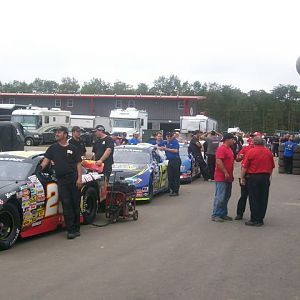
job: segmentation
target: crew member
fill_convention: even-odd
[[[209,179],[214,180],[215,165],[215,154],[220,142],[222,138],[222,135],[219,133],[213,130],[210,133],[206,133],[200,137],[207,143],[207,149],[206,153],[207,159],[207,163],[209,175]]]
[[[232,183],[234,179],[233,175],[234,161],[234,155],[231,148],[234,142],[234,135],[230,133],[223,134],[223,144],[217,149],[216,154],[216,165],[214,177],[215,178],[216,186],[213,208],[212,221],[219,222],[232,221],[232,218],[228,214],[228,210],[227,205],[229,200],[231,196],[232,187]]]
[[[195,130],[197,131],[194,131],[193,136],[191,140],[188,148],[188,152],[192,154],[200,168],[202,176],[206,182],[209,178],[208,170],[207,165],[203,158],[201,150],[202,150],[202,146],[199,140],[201,136],[201,132],[199,130]]]
[[[114,146],[114,142],[111,137],[106,134],[104,126],[100,125],[99,125],[95,127],[97,139],[95,142],[92,149],[93,155],[93,159],[97,160],[96,161],[96,164],[100,166],[104,163],[104,166],[103,173],[107,181],[109,180],[110,175],[112,171],[112,166],[114,162],[113,160]]]
[[[82,178],[81,157],[78,148],[68,142],[68,128],[61,126],[57,128],[55,136],[56,139],[56,143],[52,144],[47,150],[44,158],[41,164],[41,171],[52,161],[54,164],[54,169],[56,174],[59,194],[62,203],[64,218],[67,230],[67,239],[73,239],[80,235],[80,189],[82,185]]]
[[[133,134],[133,138],[130,139],[129,142],[130,145],[138,145],[136,144],[140,143],[139,134],[140,133],[136,132],[134,133]]]
[[[235,218],[235,220],[241,220],[243,219],[243,215],[245,211],[247,199],[248,197],[248,191],[247,184],[241,184],[241,180],[240,182],[241,193],[237,206],[237,214]],[[248,142],[248,146],[244,147],[238,154],[236,160],[238,162],[244,161],[243,160],[248,151],[254,147],[252,138],[250,138],[246,141]]]
[[[161,132],[157,132],[155,135],[156,139],[155,140],[155,144],[153,144],[157,146],[157,149],[162,150],[161,147],[165,146],[166,145],[166,141],[164,139],[163,141],[163,136]]]
[[[84,143],[81,139],[81,130],[79,126],[73,126],[71,132],[72,130],[72,137],[68,142],[73,145],[77,147],[79,151],[81,157],[84,158],[86,155],[86,149]]]
[[[270,181],[270,177],[275,166],[274,163],[273,156],[270,150],[265,147],[263,138],[261,136],[257,136],[253,138],[254,148],[249,150],[242,162],[241,177],[241,185],[246,184],[246,176],[247,178],[247,186],[249,194],[249,199],[251,215],[251,219],[245,223],[245,225],[252,226],[260,226],[264,224],[263,221],[266,213],[268,201]]]
[[[294,141],[294,137],[295,136],[291,135],[289,136],[289,140],[283,143],[284,147],[284,151],[283,156],[285,173],[290,174],[292,174],[293,162],[293,158],[294,150],[297,145]]]
[[[178,196],[179,194],[180,182],[180,172],[181,160],[179,154],[179,144],[176,138],[175,134],[173,134],[169,132],[166,133],[166,138],[167,140],[165,146],[160,147],[160,150],[164,150],[167,158],[169,162],[168,163],[168,167],[167,169],[170,192],[169,196]]]

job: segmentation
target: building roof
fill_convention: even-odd
[[[197,101],[204,100],[207,98],[204,96],[176,96],[154,95],[117,95],[89,94],[60,94],[56,93],[52,94],[40,93],[0,93],[0,96],[14,97],[23,96],[21,97],[39,98],[43,97],[48,98],[67,98],[90,99],[103,99],[126,100],[177,100]]]

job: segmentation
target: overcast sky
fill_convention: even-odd
[[[234,86],[246,92],[252,89],[269,91],[278,84],[291,84],[300,86],[300,77],[296,71],[296,61],[300,54],[300,0],[273,1],[259,0],[244,1],[226,0],[181,0],[154,0],[150,1],[136,0],[87,0],[83,1],[51,0],[10,0],[1,2],[0,82],[16,80],[30,82],[37,78],[60,81],[62,77],[75,77],[81,84],[95,77],[112,83],[119,80],[135,86],[142,81],[150,85],[160,76],[175,74],[183,81],[215,82]]]

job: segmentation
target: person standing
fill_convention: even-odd
[[[244,224],[250,226],[261,226],[264,224],[263,220],[264,220],[267,208],[269,192],[270,181],[270,177],[275,166],[273,156],[271,151],[264,146],[264,141],[261,136],[257,136],[253,138],[254,148],[250,149],[243,160],[242,164],[241,175],[241,184],[243,185],[247,184],[249,195],[249,199],[251,215],[251,219]]]
[[[127,145],[128,143],[127,134],[128,133],[124,132],[123,131],[121,141],[121,145]]]
[[[290,174],[292,174],[293,162],[293,158],[294,150],[297,145],[294,141],[294,136],[292,135],[290,135],[288,141],[287,141],[283,143],[284,147],[284,151],[283,156],[284,163],[285,173]]]
[[[241,184],[241,179],[239,179],[240,183],[241,193],[240,197],[238,201],[237,208],[237,213],[235,219],[236,220],[241,220],[243,219],[243,215],[245,211],[248,195],[248,191],[247,184]],[[250,138],[246,141],[248,142],[248,146],[244,147],[238,154],[236,160],[238,162],[242,162],[245,157],[245,156],[248,152],[248,151],[254,147],[253,142],[254,141]]]
[[[86,148],[83,141],[82,141],[80,137],[81,137],[81,130],[79,126],[73,126],[71,132],[72,130],[72,137],[68,142],[78,148],[80,155],[82,158],[86,156]]]
[[[278,135],[276,133],[272,138],[271,142],[272,144],[272,152],[274,157],[278,157],[279,153],[279,143],[280,139]]]
[[[208,181],[209,177],[209,175],[207,165],[202,155],[201,149],[202,151],[202,146],[200,142],[201,133],[199,130],[195,130],[197,131],[194,131],[193,136],[189,144],[188,148],[188,152],[192,154],[195,159],[196,163],[199,165],[201,173],[205,181]]]
[[[163,136],[161,132],[157,132],[155,136],[156,136],[156,137],[154,145],[156,145],[159,150],[161,150],[160,147],[162,147],[166,145],[166,141],[164,139],[163,141]]]
[[[170,192],[169,196],[178,196],[179,194],[180,182],[180,172],[181,160],[179,154],[179,144],[176,138],[176,135],[169,132],[168,133],[167,131],[166,136],[167,142],[166,140],[165,146],[161,146],[160,149],[161,150],[165,151],[166,156],[168,161],[168,168],[167,166],[168,177]]]
[[[82,186],[82,177],[81,158],[80,153],[77,147],[69,143],[68,142],[68,128],[61,126],[57,128],[55,135],[56,142],[47,149],[45,156],[40,166],[42,171],[51,161],[54,163],[54,169],[56,174],[59,196],[62,203],[64,219],[66,226],[68,239],[73,239],[78,236],[80,236],[80,189]]]
[[[138,145],[136,144],[140,143],[139,134],[140,133],[136,132],[134,133],[133,134],[133,139],[132,137],[129,141],[129,145]]]
[[[228,214],[227,204],[231,196],[232,184],[234,179],[233,175],[234,161],[234,156],[233,152],[231,148],[234,142],[234,135],[230,133],[225,133],[222,140],[223,144],[217,149],[216,154],[216,166],[214,175],[216,187],[213,207],[212,220],[216,222],[232,221],[232,218]]]
[[[96,164],[100,166],[104,163],[104,166],[103,173],[105,177],[107,182],[108,182],[112,171],[112,166],[114,162],[113,160],[114,146],[114,142],[111,137],[106,134],[104,126],[100,125],[99,125],[95,127],[97,139],[95,142],[92,149],[93,154],[93,158],[96,162]]]
[[[206,133],[200,137],[203,139],[207,142],[207,149],[206,153],[207,159],[207,163],[209,175],[209,179],[214,180],[215,165],[215,161],[216,157],[215,158],[216,151],[222,138],[222,135],[219,133],[213,130],[210,133]]]

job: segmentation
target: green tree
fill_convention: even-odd
[[[120,81],[117,81],[113,84],[112,89],[113,94],[122,95],[126,95],[134,93],[134,90],[132,86]]]
[[[69,94],[73,93],[77,93],[79,91],[80,87],[77,80],[74,78],[66,77],[61,79],[61,84],[59,84],[59,92],[62,93]]]
[[[57,82],[49,80],[44,80],[37,78],[30,84],[32,91],[32,92],[47,93],[57,93],[59,90],[59,85]]]
[[[81,93],[86,94],[111,94],[111,87],[110,83],[108,83],[101,79],[94,78],[88,82],[84,82],[84,84],[82,88],[81,89]]]
[[[19,93],[17,92],[24,93],[29,93],[32,91],[30,85],[23,81],[22,82],[20,81],[14,80],[13,82],[5,83],[2,88],[3,92],[14,93]]]
[[[139,83],[137,88],[136,91],[137,94],[145,95],[149,94],[149,88],[147,84],[143,83]]]

